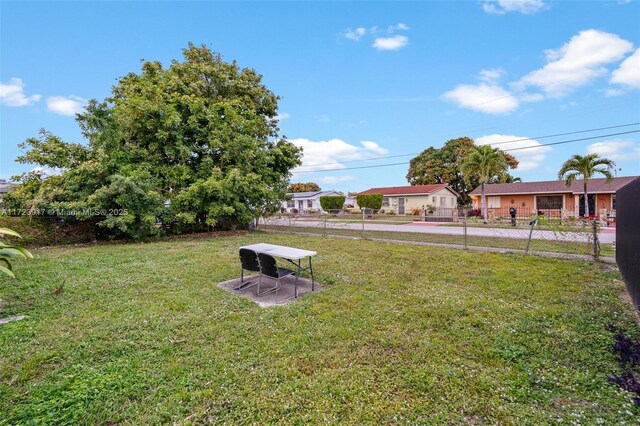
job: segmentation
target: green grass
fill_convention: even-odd
[[[631,306],[619,297],[624,289],[617,272],[591,263],[355,240],[257,233],[243,236],[33,250],[37,259],[15,265],[19,280],[0,279],[0,316],[29,315],[25,320],[0,326],[0,424],[167,424],[271,424],[528,424],[535,425],[579,422],[583,424],[635,422],[640,411],[631,404],[631,395],[607,382],[607,375],[618,370],[611,350],[614,327],[634,337],[640,334]],[[254,242],[270,242],[317,250],[315,269],[327,291],[305,297],[292,305],[262,309],[250,301],[222,291],[215,283],[238,276],[237,247]]]
[[[394,240],[464,245],[464,239],[462,235],[433,234],[429,233],[385,231],[378,231],[366,230],[364,235],[368,238],[374,238]],[[532,240],[529,250],[536,251],[569,254],[593,255],[593,246],[586,242],[579,242],[555,240]],[[476,236],[468,235],[466,243],[470,246],[525,250],[528,240],[502,237]],[[261,229],[288,232],[292,229],[296,232],[335,235],[362,237],[362,230],[338,228],[329,228],[325,229],[321,227],[308,227],[296,226],[292,228],[287,226],[273,225],[261,225]],[[601,256],[615,257],[614,245],[601,243]]]

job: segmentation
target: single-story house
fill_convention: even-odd
[[[13,191],[17,185],[17,184],[3,180],[0,180],[0,200],[2,200],[3,196],[8,193]]]
[[[3,180],[0,180],[0,196],[9,192],[12,192],[17,184]]]
[[[447,184],[433,184],[431,185],[421,185],[372,188],[361,192],[355,195],[368,194],[383,194],[383,200],[382,208],[386,211],[392,210],[397,214],[411,214],[413,209],[421,209],[431,207],[452,209],[457,207],[457,200],[460,195]]]
[[[322,210],[320,203],[320,196],[343,196],[344,194],[338,191],[332,190],[328,191],[315,191],[309,192],[287,193],[287,200],[282,201],[281,205],[282,211],[292,212],[303,213],[310,211],[318,211]]]
[[[569,188],[562,179],[553,181],[529,182],[522,182],[499,184],[485,184],[485,193],[487,202],[488,216],[492,217],[509,216],[508,210],[512,206],[516,208],[518,216],[529,216],[536,213],[547,214],[552,217],[585,217],[584,206],[584,180],[575,180]],[[589,215],[604,215],[615,216],[616,201],[615,192],[635,179],[635,175],[630,177],[616,177],[611,182],[607,183],[605,178],[597,178],[589,180],[587,187],[588,193]],[[477,209],[481,209],[481,186],[469,193],[472,199],[473,207]]]

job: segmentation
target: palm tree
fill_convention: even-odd
[[[578,155],[574,155],[564,163],[558,173],[558,178],[565,181],[568,188],[581,175],[584,182],[584,207],[585,217],[589,216],[588,193],[588,182],[597,172],[606,177],[606,183],[613,181],[613,176],[610,170],[615,167],[615,162],[609,159],[600,157],[596,152],[585,156]]]
[[[477,177],[481,187],[481,204],[482,214],[484,218],[484,222],[487,223],[487,209],[485,191],[485,184],[490,182],[500,176],[507,172],[508,166],[504,155],[499,149],[491,147],[487,145],[483,145],[472,150],[464,160],[461,168],[463,173],[468,176],[473,175]]]

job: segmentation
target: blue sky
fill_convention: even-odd
[[[281,133],[305,149],[304,165],[295,173],[293,181],[316,181],[325,189],[354,191],[376,186],[405,185],[407,164],[376,168],[353,169],[359,167],[408,162],[411,154],[460,136],[472,137],[479,143],[511,142],[499,146],[505,149],[639,130],[638,125],[550,138],[544,136],[640,122],[640,4],[636,1],[549,2],[542,0],[455,2],[132,2],[1,2],[0,103],[0,178],[6,178],[34,167],[14,162],[20,153],[16,144],[36,134],[41,126],[68,141],[83,141],[73,116],[88,98],[104,99],[119,76],[140,71],[140,60],[159,60],[165,64],[179,56],[189,41],[210,46],[226,59],[257,70],[268,87],[282,97],[279,108]],[[565,144],[514,151],[522,165],[513,173],[527,181],[554,179],[561,163],[571,155],[597,152],[617,161],[620,175],[640,175],[640,133],[630,133]]]

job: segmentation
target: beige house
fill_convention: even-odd
[[[460,195],[446,184],[435,184],[431,185],[422,185],[372,188],[354,195],[369,194],[383,194],[383,202],[382,209],[386,211],[392,210],[397,214],[412,214],[413,209],[421,209],[431,207],[453,209],[457,207],[457,198]]]

